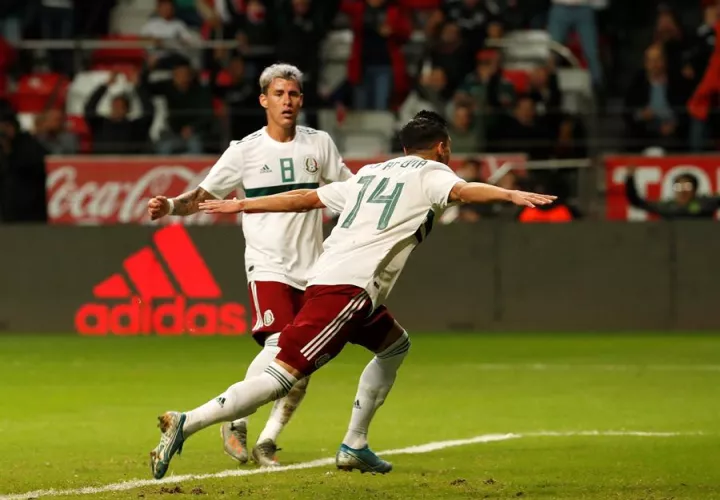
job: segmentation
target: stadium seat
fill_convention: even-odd
[[[523,94],[527,92],[529,88],[529,75],[527,71],[520,69],[509,69],[505,68],[507,69],[503,69],[503,75],[506,79],[512,83],[514,87],[517,94]]]
[[[61,106],[65,104],[66,95],[68,87],[68,80],[65,76],[55,73],[37,73],[21,77],[16,92],[12,95],[11,99],[17,111],[23,113],[36,113],[44,110],[48,105]]]
[[[68,130],[78,135],[80,146],[80,153],[86,154],[92,152],[92,137],[91,132],[85,119],[83,116],[73,115],[69,115],[67,119],[67,124]]]
[[[392,140],[394,134],[395,118],[392,113],[385,111],[354,111],[348,112],[342,124],[338,124],[336,110],[322,110],[319,115],[320,128],[331,134],[339,147],[344,153],[350,156],[364,156],[390,153]]]
[[[539,30],[523,30],[508,33],[504,38],[506,45],[503,46],[503,54],[506,62],[528,62],[545,63],[549,58],[551,53],[549,47],[550,37],[547,31]]]
[[[140,69],[147,58],[147,54],[144,48],[104,48],[95,50],[92,54],[91,59],[91,69],[108,69],[118,66]],[[103,38],[108,41],[139,41],[140,37],[133,35],[109,35]]]

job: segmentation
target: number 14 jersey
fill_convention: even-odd
[[[341,214],[337,224],[329,238],[324,242],[324,251],[310,273],[308,285],[353,285],[365,289],[376,307],[384,302],[398,278],[411,252],[430,232],[433,222],[447,206],[450,191],[461,180],[447,165],[415,156],[407,156],[376,164],[366,165],[350,180],[321,187],[317,195],[326,206]]]

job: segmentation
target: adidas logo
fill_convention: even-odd
[[[264,165],[260,171],[260,173],[271,173],[272,171],[272,170],[267,164],[265,165]]]
[[[155,333],[159,335],[180,335],[187,332],[191,335],[239,335],[247,332],[246,307],[237,303],[217,303],[222,297],[222,292],[184,227],[180,225],[171,225],[157,231],[152,238],[159,255],[165,263],[165,268],[152,247],[145,247],[126,258],[123,263],[124,273],[113,274],[95,286],[93,290],[94,297],[104,302],[83,304],[75,315],[75,326],[78,333],[85,335],[134,335]]]
[[[353,405],[353,408],[356,409],[361,410],[362,408],[360,404],[359,398],[357,401],[356,399]]]

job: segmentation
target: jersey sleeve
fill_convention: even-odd
[[[351,180],[347,180],[343,182],[334,182],[321,187],[317,190],[317,194],[323,204],[334,212],[338,214],[342,212],[345,206],[348,194],[351,189]]]
[[[242,179],[243,161],[242,152],[239,145],[231,145],[216,162],[199,186],[206,191],[218,199],[224,199],[229,193],[242,186]]]
[[[424,194],[433,206],[444,210],[448,205],[448,199],[451,191],[456,184],[464,181],[459,177],[446,165],[440,163],[436,163],[430,166],[424,168],[422,180],[422,188]]]
[[[326,183],[344,181],[352,177],[352,173],[346,165],[337,147],[329,134],[325,133],[323,139],[323,161],[322,180]]]

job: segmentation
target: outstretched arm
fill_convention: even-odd
[[[208,200],[217,200],[214,196],[202,188],[198,187],[175,198],[168,198],[164,196],[157,196],[151,199],[148,203],[148,211],[152,221],[168,215],[187,216],[192,215],[200,211],[200,204]]]
[[[242,212],[249,213],[282,212],[304,212],[325,207],[318,196],[316,190],[303,189],[275,195],[248,199],[236,200],[217,200],[207,201],[200,203],[199,208],[209,214],[218,213],[225,213],[229,214]]]
[[[553,196],[514,190],[509,190],[488,184],[476,182],[458,182],[451,191],[449,197],[449,202],[472,203],[488,203],[502,201],[507,201],[518,205],[532,207],[536,205],[546,205],[551,203],[558,198]]]

